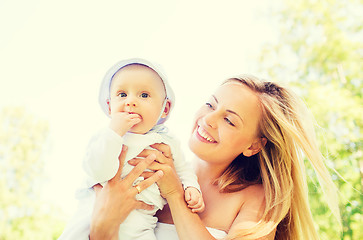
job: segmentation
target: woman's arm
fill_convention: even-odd
[[[122,180],[121,177],[122,168],[127,150],[128,149],[124,146],[119,157],[119,167],[116,175],[102,188],[96,185],[94,188],[96,192],[96,197],[94,209],[91,221],[90,232],[90,239],[94,240],[101,239],[118,239],[118,232],[119,226],[126,218],[133,209],[144,209],[149,210],[153,208],[153,207],[135,199],[135,197],[138,191],[132,184],[155,159],[155,155],[150,155],[142,162],[136,165],[134,169]],[[159,171],[151,175],[148,179],[144,180],[138,184],[141,191],[153,184],[163,176],[163,172]]]
[[[179,194],[175,193],[166,197],[172,216],[174,224],[177,230],[178,235],[180,240],[195,239],[201,240],[208,239],[215,239],[209,232],[206,228],[204,224],[196,213],[193,213],[186,203],[184,199],[184,193],[182,192]]]
[[[192,213],[187,207],[183,198],[182,192],[180,190],[179,193],[174,193],[168,196],[167,199],[174,223],[177,229],[178,233],[180,239],[214,239],[207,230],[197,214]],[[264,199],[264,191],[262,185],[256,185],[248,187],[246,194],[247,198],[242,205],[240,210],[231,227],[229,233],[234,231],[238,232],[238,229],[246,229],[253,227],[261,219],[264,209],[265,204]],[[261,237],[255,240],[274,240],[276,229],[265,236]],[[234,239],[244,239],[243,237],[239,238],[238,237]],[[165,174],[167,177],[168,173]]]
[[[209,232],[197,214],[191,212],[184,199],[184,192],[179,178],[174,168],[172,156],[168,145],[162,144],[155,144],[151,146],[157,150],[145,149],[138,157],[142,157],[148,156],[153,153],[156,155],[156,159],[153,163],[149,165],[149,169],[156,171],[158,170],[162,170],[165,176],[157,182],[163,197],[167,200],[178,235],[180,240],[185,240],[196,239],[201,240],[208,239],[215,239]],[[262,185],[255,185],[247,188],[246,199],[242,205],[241,203],[241,208],[231,227],[230,231],[238,231],[238,229],[249,228],[253,226],[261,219],[264,208],[264,190]],[[274,240],[275,231],[274,229],[271,233],[264,237],[260,238],[260,240]],[[134,159],[129,161],[130,164],[135,165],[143,161],[139,159]],[[147,177],[152,173],[144,173],[143,176]]]

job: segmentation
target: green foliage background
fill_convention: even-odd
[[[57,216],[60,211],[49,204],[40,200],[40,196],[43,180],[44,182],[44,159],[42,155],[48,134],[48,124],[36,118],[29,113],[22,107],[16,108],[5,108],[1,110],[0,115],[0,190],[0,240],[27,239],[57,239],[65,225]]]
[[[326,163],[339,190],[343,229],[340,233],[337,221],[332,217],[322,193],[319,187],[313,169],[308,167],[310,199],[311,209],[322,239],[353,239],[358,240],[363,239],[362,193],[363,183],[362,179],[363,173],[362,131],[363,127],[363,76],[362,72],[363,60],[363,0],[329,0],[319,1],[307,0],[289,1],[285,0],[282,9],[277,10],[272,18],[276,20],[276,24],[281,31],[280,42],[265,47],[260,57],[260,71],[271,77],[275,81],[285,81],[296,90],[305,101],[315,117],[317,124],[317,133],[321,149],[326,158]]]

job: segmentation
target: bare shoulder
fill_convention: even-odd
[[[240,209],[238,214],[233,223],[230,230],[233,231],[238,231],[238,229],[247,229],[252,227],[261,220],[262,217],[265,210],[265,192],[262,184],[255,184],[257,185],[252,185],[240,191],[243,195],[243,203]],[[275,228],[271,233],[263,237],[259,238],[259,240],[270,240],[274,239],[276,230]]]
[[[250,191],[252,193],[256,193],[258,195],[264,195],[264,189],[262,184],[256,184],[249,186],[243,190]]]
[[[263,187],[262,184],[254,184],[256,185],[252,185],[240,191],[241,194],[243,194],[244,203],[254,203],[252,202],[259,203],[259,204],[264,201],[265,196],[265,192]]]
[[[255,184],[257,185],[252,185],[240,191],[240,195],[241,193],[243,198],[243,203],[240,207],[239,212],[232,225],[232,228],[237,226],[239,227],[243,226],[243,227],[247,228],[251,227],[257,223],[261,218],[265,209],[265,194],[263,186],[260,184]]]
[[[245,197],[244,202],[240,210],[240,214],[242,212],[248,216],[250,215],[251,220],[255,220],[258,221],[262,216],[265,209],[265,192],[263,187],[262,184],[257,184],[255,185],[250,186],[246,189],[246,193]]]

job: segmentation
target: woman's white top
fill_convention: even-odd
[[[177,233],[175,225],[171,224],[162,223],[158,222],[155,231],[155,233],[157,240],[177,240],[179,239]],[[217,229],[207,227],[207,229],[214,238],[218,239],[222,239],[227,236],[227,233],[225,231]]]

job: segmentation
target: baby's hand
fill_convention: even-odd
[[[141,120],[140,116],[137,114],[130,114],[127,112],[118,112],[111,114],[110,128],[114,131],[121,136],[122,136],[128,131],[135,125],[139,123]]]
[[[185,191],[185,200],[188,205],[189,208],[191,208],[192,212],[197,213],[203,212],[205,207],[202,195],[196,188],[192,187],[188,187]]]

